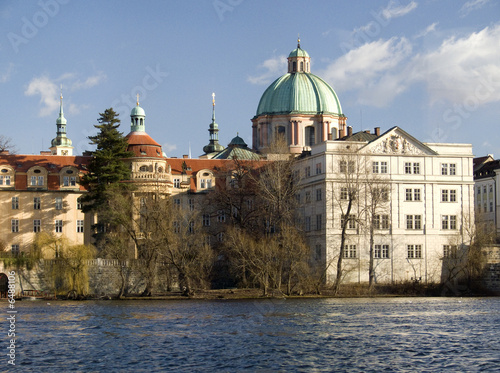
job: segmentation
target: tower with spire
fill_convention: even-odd
[[[218,125],[215,121],[215,93],[212,93],[212,121],[209,126],[209,130],[210,137],[209,144],[203,147],[204,153],[211,158],[210,155],[216,155],[212,153],[217,153],[224,150],[224,145],[219,144],[218,137]]]
[[[57,128],[57,132],[56,137],[51,141],[51,145],[50,150],[52,155],[73,155],[73,150],[72,141],[67,137],[66,130],[66,126],[67,122],[64,116],[63,109],[63,102],[62,89],[61,87],[60,102],[60,107],[59,116],[56,121]]]

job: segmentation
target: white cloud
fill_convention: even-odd
[[[14,70],[14,64],[12,63],[10,63],[5,71],[0,73],[0,83],[6,83],[10,78]]]
[[[175,144],[164,143],[162,146],[162,151],[167,154],[177,149],[177,145]]]
[[[466,16],[471,12],[475,10],[477,10],[481,8],[485,5],[491,1],[489,0],[470,0],[465,3],[462,7],[459,12],[461,17],[465,17]]]
[[[58,110],[59,106],[59,86],[63,84],[63,91],[69,86],[69,91],[74,91],[91,88],[106,80],[106,75],[102,72],[98,72],[98,73],[83,80],[78,79],[76,73],[64,73],[60,76],[58,78],[52,79],[45,75],[33,78],[29,83],[24,93],[27,96],[40,95],[40,101],[41,107],[39,111],[39,116],[47,116],[52,114]],[[77,105],[73,103],[68,104],[68,113],[77,114],[88,106],[85,105]]]
[[[391,0],[388,4],[386,8],[381,11],[381,15],[385,17],[388,20],[394,18],[400,17],[405,15],[416,9],[418,5],[415,1],[411,1],[408,5],[404,6],[400,5],[399,1]]]
[[[338,91],[348,91],[355,90],[359,92],[359,101],[376,106],[386,106],[398,94],[405,90],[404,80],[400,75],[400,71],[404,66],[403,62],[407,59],[413,49],[407,39],[394,37],[388,40],[380,40],[365,44],[358,48],[352,50],[329,65],[326,70],[320,74],[333,84]]]
[[[418,38],[423,37],[431,33],[436,31],[436,27],[438,24],[438,22],[435,22],[430,25],[424,30],[417,34],[414,38]]]
[[[27,96],[40,95],[40,103],[43,105],[39,112],[39,116],[47,116],[53,113],[59,107],[58,90],[57,85],[46,76],[41,76],[31,80],[27,88],[24,93]]]
[[[359,103],[380,107],[388,105],[394,98],[414,85],[423,83],[427,90],[430,104],[441,102],[448,102],[466,107],[472,110],[482,105],[494,102],[500,102],[500,24],[459,38],[452,37],[445,40],[435,49],[412,56],[412,44],[405,38],[394,38],[370,42],[349,51],[329,65],[319,75],[325,77],[338,92],[354,92]]]
[[[82,89],[87,89],[97,85],[106,80],[107,76],[103,72],[99,72],[95,75],[89,77],[82,82],[82,81],[78,79],[78,80],[73,83],[72,83],[70,88],[74,91]]]
[[[250,76],[246,79],[252,84],[263,85],[269,83],[278,76],[283,75],[287,70],[287,59],[285,55],[282,55],[265,60],[261,65],[260,63],[259,68],[266,70],[261,74],[257,76]]]
[[[493,102],[500,101],[500,50],[499,46],[500,34],[500,24],[492,28],[487,28],[459,39],[453,37],[443,41],[441,45],[435,50],[422,55],[417,55],[412,62],[411,71],[409,79],[425,82],[430,95],[431,103],[444,99],[454,103],[477,102],[478,105]]]

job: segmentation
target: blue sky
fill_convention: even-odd
[[[129,114],[139,92],[141,106],[146,112],[146,131],[163,146],[167,156],[197,155],[208,142],[208,126],[211,120],[211,93],[216,93],[216,112],[220,142],[226,146],[237,133],[251,146],[251,122],[262,94],[271,82],[286,72],[286,55],[295,48],[300,33],[301,45],[312,58],[311,72],[325,79],[336,91],[349,124],[357,131],[379,126],[384,130],[396,125],[423,141],[472,143],[476,156],[492,153],[500,157],[500,40],[500,2],[493,0],[466,0],[302,1],[286,0],[108,1],[45,0],[35,1],[1,0],[0,5],[0,95],[2,114],[0,133],[11,138],[21,154],[35,154],[48,149],[55,135],[59,104],[59,88],[62,83],[68,136],[72,139],[76,154],[92,149],[86,137],[95,133],[93,123],[106,108],[113,107],[120,113],[122,133],[129,133]]]

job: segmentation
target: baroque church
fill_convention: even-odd
[[[379,283],[406,281],[437,282],[444,276],[443,260],[463,243],[462,230],[473,215],[474,184],[472,162],[472,146],[468,144],[423,143],[398,127],[353,133],[333,88],[321,78],[311,73],[311,56],[299,45],[289,54],[287,72],[276,80],[264,91],[252,121],[252,150],[238,134],[226,147],[219,144],[214,97],[212,101],[212,120],[209,126],[209,141],[199,158],[167,158],[158,143],[146,133],[146,111],[137,104],[131,112],[130,132],[125,136],[134,155],[125,161],[130,165],[132,181],[138,186],[137,197],[153,186],[172,198],[179,207],[196,209],[203,205],[208,194],[217,187],[216,178],[230,177],[235,158],[264,165],[271,144],[277,136],[285,137],[290,154],[296,155],[296,175],[301,187],[297,197],[301,225],[311,250],[311,259],[327,270],[326,282],[334,282],[342,237],[345,243],[342,255],[345,267],[345,280],[354,283],[367,282],[370,261],[374,267],[374,280]],[[86,191],[79,185],[79,179],[85,172],[90,156],[73,154],[73,148],[66,132],[67,122],[64,116],[62,95],[59,116],[56,121],[57,133],[48,152],[42,151],[40,155],[14,155],[7,152],[0,154],[0,224],[2,249],[15,255],[29,251],[36,232],[45,231],[64,236],[74,243],[90,243],[94,217],[81,213],[79,199]],[[203,215],[203,225],[211,227],[215,241],[222,241],[225,219],[220,214],[214,217]],[[375,207],[373,195],[374,185],[384,192]],[[357,198],[351,199],[348,192],[355,184]]]

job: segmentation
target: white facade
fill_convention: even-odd
[[[380,135],[352,136],[359,141],[327,141],[313,147],[310,155],[299,160],[297,170],[301,175],[300,209],[307,238],[317,260],[327,267],[327,282],[333,282],[336,275],[337,261],[340,249],[341,221],[346,204],[342,194],[346,179],[340,161],[345,160],[346,154],[361,161],[367,172],[360,172],[360,200],[368,200],[362,189],[368,189],[368,183],[387,186],[388,196],[387,202],[381,204],[377,212],[377,228],[374,235],[375,281],[379,283],[410,281],[437,282],[441,280],[442,261],[450,247],[461,243],[460,233],[462,228],[473,216],[474,185],[472,159],[472,146],[468,144],[423,144],[399,128],[395,127]],[[368,282],[369,246],[368,218],[365,201],[356,201],[351,212],[354,221],[347,231],[346,250],[343,261],[346,276],[345,282]]]

